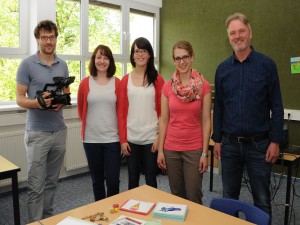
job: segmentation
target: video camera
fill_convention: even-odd
[[[71,99],[70,94],[72,93],[63,93],[63,88],[67,88],[70,84],[74,82],[75,78],[74,76],[73,76],[65,78],[66,77],[53,77],[53,79],[54,83],[48,83],[44,86],[43,90],[38,90],[36,93],[36,97],[39,103],[43,109],[53,109],[55,108],[51,105],[62,104],[67,105],[71,105]],[[46,98],[53,98],[53,99],[50,106],[46,108],[46,104],[43,97],[42,96],[44,92],[47,92],[52,93]],[[57,87],[53,90],[48,90],[48,87]]]

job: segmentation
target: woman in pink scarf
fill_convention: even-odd
[[[192,201],[197,203],[202,204],[202,183],[203,173],[207,171],[208,165],[208,149],[210,136],[211,122],[211,98],[210,85],[201,74],[192,68],[192,63],[194,59],[194,55],[192,47],[190,43],[186,41],[178,41],[173,48],[173,58],[176,68],[171,80],[165,83],[162,90],[161,101],[161,116],[159,124],[159,143],[157,164],[162,169],[167,169],[169,179],[169,183],[172,194]]]

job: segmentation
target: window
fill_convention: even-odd
[[[81,79],[88,75],[88,64],[93,51],[100,43],[110,47],[114,55],[117,69],[116,76],[120,78],[131,70],[129,55],[132,42],[138,37],[142,36],[147,38],[152,43],[155,54],[155,65],[159,64],[158,53],[158,41],[159,7],[158,3],[144,3],[140,0],[57,0],[47,4],[53,7],[53,12],[49,11],[49,16],[42,15],[42,18],[56,18],[59,33],[57,44],[56,52],[58,56],[67,62],[69,68],[70,76],[76,76],[75,82],[71,86],[72,98],[76,98],[77,91]],[[29,4],[31,0],[12,0],[8,1],[0,1],[0,77],[1,81],[0,88],[0,100],[1,104],[15,103],[15,80],[17,68],[22,59],[29,56],[34,48],[36,43],[34,42],[31,28],[36,25],[30,24],[29,15],[30,10],[37,10],[39,13],[39,7],[43,7],[42,4],[33,5]]]
[[[103,0],[57,0],[56,6],[57,10],[57,23],[59,27],[58,52],[64,60],[72,60],[76,59],[81,62],[69,64],[70,75],[76,76],[75,84],[72,84],[72,97],[75,97],[80,80],[89,74],[88,69],[89,60],[94,49],[100,44],[106,45],[110,47],[114,55],[117,69],[116,76],[120,78],[132,69],[129,58],[131,43],[138,37],[142,36],[146,38],[152,43],[156,57],[155,62],[158,66],[158,46],[156,45],[158,38],[158,34],[157,30],[158,26],[159,8],[128,0],[124,1],[112,0],[113,1]]]
[[[144,37],[148,39],[152,46],[154,46],[154,31],[155,15],[154,13],[150,13],[134,9],[130,9],[130,47],[134,40],[139,37]]]
[[[88,18],[89,36],[89,52],[93,52],[94,49],[100,44],[106,45],[110,47],[113,53],[121,54],[121,7],[116,5],[108,4],[93,0],[94,1],[90,1],[89,8]]]
[[[15,80],[16,72],[22,56],[26,54],[27,49],[25,43],[27,43],[28,37],[27,25],[20,22],[26,20],[26,9],[27,11],[26,1],[16,0],[11,0],[9,1],[0,1],[0,81],[1,79],[0,88],[0,101],[2,106],[6,102],[11,102],[15,101],[15,95],[16,87]]]

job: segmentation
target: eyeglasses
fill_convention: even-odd
[[[136,54],[139,54],[144,55],[148,53],[149,52],[145,49],[138,49],[134,50],[135,55]]]
[[[48,41],[48,38],[51,42],[55,40],[56,40],[56,36],[52,35],[53,36],[40,36],[41,41],[45,42]]]
[[[174,60],[176,63],[180,63],[182,59],[183,62],[187,62],[190,58],[190,56],[189,55],[185,55],[181,57],[178,57],[174,58]]]

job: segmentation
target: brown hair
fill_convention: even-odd
[[[174,50],[177,49],[183,49],[187,50],[187,51],[189,54],[189,56],[193,57],[194,55],[193,49],[191,44],[187,41],[178,41],[178,42],[174,44],[172,51],[172,56],[174,60]]]
[[[44,21],[40,21],[34,30],[34,35],[36,39],[40,38],[40,32],[41,30],[45,30],[49,32],[54,31],[55,33],[56,38],[58,35],[58,31],[57,27],[55,23],[49,20],[42,20]]]
[[[95,60],[97,52],[100,51],[100,54],[105,56],[108,57],[108,58],[110,62],[107,72],[107,77],[111,77],[115,74],[116,70],[115,62],[113,56],[111,49],[107,46],[103,45],[98,45],[95,49],[90,60],[89,65],[89,69],[90,75],[95,76],[97,76],[97,69],[95,64]]]

